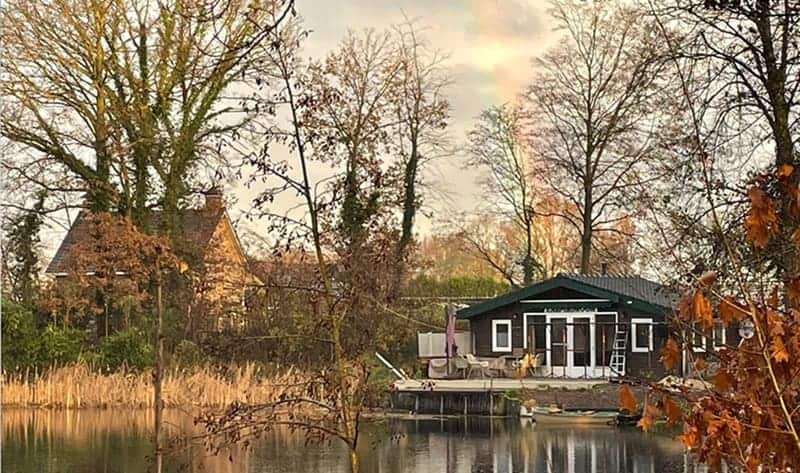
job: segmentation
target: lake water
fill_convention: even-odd
[[[540,427],[526,420],[470,417],[443,419],[390,419],[368,422],[363,431],[360,456],[364,472],[398,473],[423,472],[459,473],[463,472],[610,473],[693,473],[702,469],[692,466],[681,445],[666,436],[642,433],[634,429],[605,427],[567,428]],[[151,413],[144,411],[83,410],[79,411],[37,411],[8,409],[2,411],[2,472],[7,473],[126,473],[152,471],[148,458],[152,451],[150,440]],[[299,434],[278,430],[255,442],[250,448],[223,452],[215,456],[199,446],[184,449],[170,457],[166,471],[242,473],[293,472],[344,472],[348,470],[346,452],[337,442],[307,445]],[[192,415],[167,410],[165,418],[175,432],[193,430]]]

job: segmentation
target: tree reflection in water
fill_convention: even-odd
[[[362,471],[382,473],[473,473],[486,472],[511,473],[703,473],[704,469],[692,466],[681,445],[666,436],[642,433],[634,429],[620,429],[609,427],[579,428],[537,426],[527,420],[472,417],[445,418],[391,418],[369,422],[364,429],[360,452]],[[146,456],[150,454],[148,411],[51,411],[3,410],[2,470],[29,473],[44,471],[77,471],[92,473],[111,471],[123,473],[147,471]],[[256,442],[247,451],[240,449],[211,457],[202,447],[194,447],[170,459],[168,471],[217,471],[225,473],[312,472],[344,472],[348,471],[347,452],[335,442],[319,445],[306,445],[303,437],[281,429]],[[195,428],[188,414],[167,411],[167,418],[174,431],[190,432]]]

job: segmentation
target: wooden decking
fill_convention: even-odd
[[[522,379],[500,378],[487,378],[483,379],[427,379],[399,380],[394,383],[394,389],[401,392],[458,392],[467,393],[526,389],[535,390],[557,389],[570,390],[584,390],[609,383],[606,379],[572,379],[550,378],[526,378]]]

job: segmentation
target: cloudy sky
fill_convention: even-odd
[[[450,57],[448,62],[454,81],[448,92],[452,107],[452,133],[455,144],[461,144],[474,119],[484,107],[510,101],[523,89],[531,74],[531,59],[552,44],[557,36],[548,17],[547,0],[297,0],[298,11],[312,32],[305,45],[307,56],[321,59],[338,44],[349,28],[358,31],[367,28],[383,29],[409,18],[423,30],[432,47],[448,53]],[[480,195],[475,184],[477,172],[463,169],[464,154],[458,153],[451,158],[438,162],[430,177],[435,187],[442,193],[426,201],[426,210],[434,212],[432,219],[421,218],[417,227],[421,233],[429,233],[436,225],[437,215],[474,209]],[[264,233],[264,223],[239,218],[250,205],[255,191],[240,187],[227,190],[236,202],[230,213],[244,233]],[[48,258],[54,253],[65,232],[63,228],[53,228],[43,236]],[[286,196],[276,201],[274,211],[280,213],[295,203]]]
[[[448,93],[452,106],[452,136],[455,144],[461,144],[474,119],[484,107],[511,101],[524,88],[531,75],[531,59],[552,44],[557,36],[549,19],[546,0],[298,0],[298,10],[312,33],[305,45],[307,55],[320,59],[337,46],[349,28],[358,31],[366,28],[385,29],[408,18],[414,21],[435,49],[441,50],[449,55],[448,66],[454,79]],[[432,221],[422,216],[418,227],[424,234],[436,225],[436,214],[472,210],[480,196],[475,186],[477,172],[463,169],[464,154],[458,153],[453,157],[439,161],[429,177],[438,191],[436,196],[426,200],[427,210],[435,212]],[[234,217],[248,205],[253,193],[240,188],[236,193],[239,209],[231,209]],[[257,231],[259,225],[251,222],[239,222],[243,226]],[[284,196],[275,202],[275,207],[288,206]]]

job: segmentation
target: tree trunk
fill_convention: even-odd
[[[349,453],[350,465],[351,469],[351,473],[359,473],[359,459],[355,447],[351,447]]]
[[[416,195],[416,180],[419,158],[417,148],[416,139],[412,139],[411,152],[409,159],[405,166],[404,179],[403,214],[401,234],[398,244],[398,259],[402,261],[405,259],[407,248],[411,242],[413,234],[413,226],[417,208]]]
[[[161,431],[162,423],[162,388],[163,366],[163,349],[162,324],[163,318],[162,287],[161,276],[159,272],[158,276],[157,293],[157,315],[155,339],[156,347],[156,364],[153,377],[154,395],[154,441],[156,468],[156,473],[161,473],[162,469]],[[156,271],[161,271],[158,267]]]
[[[592,190],[591,185],[585,186],[584,197],[584,206],[582,218],[581,249],[581,274],[588,274],[591,269],[592,236],[593,238],[592,214],[593,210],[592,205]]]
[[[534,259],[532,253],[532,227],[533,223],[529,218],[526,224],[526,253],[523,262],[523,282],[525,286],[532,284],[534,277]]]

